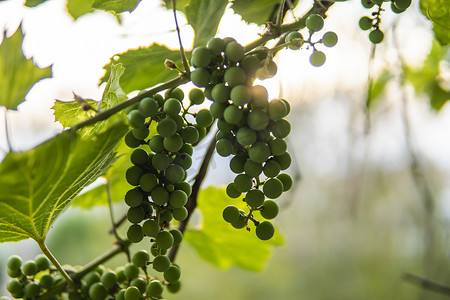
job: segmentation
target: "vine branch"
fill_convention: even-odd
[[[189,75],[190,73],[190,69],[189,64],[186,57],[184,49],[182,44],[180,31],[177,19],[176,12],[176,0],[172,0],[172,4],[174,17],[178,39],[180,47],[180,52],[184,68],[185,72]]]
[[[415,285],[431,291],[450,296],[450,287],[421,277],[413,274],[407,273],[406,272],[403,276],[403,280]]]

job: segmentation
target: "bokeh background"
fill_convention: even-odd
[[[449,253],[450,187],[450,107],[446,105],[438,112],[430,107],[428,94],[415,92],[412,85],[401,85],[402,62],[412,68],[420,69],[426,62],[433,45],[432,25],[420,14],[417,0],[406,13],[399,16],[388,11],[384,13],[382,27],[386,34],[385,41],[376,48],[375,56],[371,58],[371,46],[366,33],[358,28],[358,19],[366,13],[358,1],[335,4],[329,11],[324,30],[333,30],[339,35],[339,44],[333,48],[324,49],[328,59],[323,67],[316,68],[309,65],[309,50],[284,50],[277,56],[278,74],[274,78],[259,82],[268,87],[271,97],[284,97],[291,103],[289,149],[294,159],[290,172],[297,180],[295,188],[280,199],[281,211],[275,223],[284,237],[284,244],[274,248],[263,272],[256,273],[233,267],[223,270],[203,261],[188,243],[183,244],[177,260],[182,267],[183,288],[178,295],[166,295],[168,299],[309,299],[445,299],[445,297],[413,285],[402,279],[405,273],[411,273],[450,285]],[[178,48],[172,13],[161,7],[160,1],[143,0],[134,12],[122,15],[121,24],[110,14],[99,12],[86,15],[75,21],[66,13],[64,0],[52,0],[32,9],[23,7],[22,1],[9,0],[0,3],[0,25],[10,36],[21,22],[25,31],[24,53],[43,68],[53,63],[53,78],[44,80],[35,85],[17,112],[7,113],[11,144],[14,151],[26,150],[61,131],[61,126],[55,122],[51,108],[54,99],[71,100],[73,91],[85,98],[101,99],[104,86],[97,86],[104,73],[103,67],[114,54],[156,42],[163,43],[174,49]],[[114,239],[106,233],[110,228],[109,214],[105,206],[86,210],[70,207],[49,232],[48,246],[63,264],[82,265],[109,249]],[[219,30],[218,37],[233,36],[238,42],[245,44],[255,40],[264,28],[246,24],[228,8]],[[5,296],[6,272],[5,262],[9,255],[18,254],[25,259],[32,259],[39,251],[33,241],[0,244],[0,292]],[[204,187],[224,185],[233,178],[226,159],[214,156]],[[386,74],[389,79],[368,111],[366,107],[369,78],[374,81]],[[193,33],[182,14],[178,14],[183,42],[187,49],[192,44]],[[441,85],[450,88],[449,55],[439,66]],[[3,110],[0,114],[0,148],[3,158],[7,149]],[[293,14],[299,16],[311,6],[311,1],[303,1]],[[124,257],[117,257],[106,265],[113,268],[124,263]],[[115,208],[117,216],[126,209],[118,203]],[[198,157],[194,162],[200,162],[201,149]]]

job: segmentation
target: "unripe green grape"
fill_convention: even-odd
[[[147,263],[150,259],[150,257],[147,251],[143,250],[140,250],[133,254],[132,258],[132,262],[135,266],[139,267],[143,267],[147,265]]]
[[[292,161],[291,157],[288,152],[285,152],[285,153],[279,156],[274,156],[274,158],[280,165],[281,170],[283,170],[287,169],[290,165]]]
[[[364,16],[360,18],[359,23],[359,27],[363,30],[368,30],[372,28],[373,26],[373,21],[370,17],[366,16]]]
[[[22,284],[17,280],[11,280],[7,285],[7,289],[11,294],[14,298],[18,298],[22,297],[23,293],[23,291]],[[15,296],[17,295],[18,297]]]
[[[220,55],[225,49],[225,43],[222,39],[218,38],[212,38],[207,42],[206,46],[215,56]]]
[[[151,197],[154,203],[161,206],[168,202],[169,197],[169,193],[167,191],[164,187],[158,186],[160,187],[156,187],[151,193]]]
[[[262,163],[266,161],[270,155],[271,154],[270,149],[267,143],[263,142],[257,142],[251,146],[248,150],[248,152],[249,158],[253,161],[257,163]]]
[[[125,300],[125,293],[126,289],[121,289],[120,292],[119,290],[117,294],[116,294],[114,299],[117,300]],[[131,300],[135,300],[133,299],[128,299]],[[140,298],[136,299],[138,300]]]
[[[124,299],[127,300],[137,300],[141,299],[141,292],[137,287],[133,286],[130,286],[125,290],[124,295]]]
[[[164,144],[163,146],[164,137],[160,135],[154,135],[150,140],[149,142],[149,146],[152,151],[156,153],[164,151]]]
[[[329,31],[324,34],[322,38],[322,42],[325,46],[330,47],[332,47],[336,45],[338,41],[338,37],[336,33],[331,31]]]
[[[271,131],[273,135],[277,138],[284,138],[288,136],[291,130],[291,126],[289,122],[285,119],[281,119],[274,122],[271,128]]]
[[[145,98],[144,98],[139,102],[138,109],[142,116],[147,117],[155,117],[158,112],[159,107],[158,102],[153,98],[147,97]]]
[[[369,9],[371,8],[376,4],[370,0],[361,0],[361,3],[364,8]]]
[[[177,125],[173,118],[169,118],[171,117],[166,117],[158,122],[157,129],[158,134],[162,136],[163,137],[168,137],[172,136],[176,133],[177,129]]]
[[[187,203],[188,196],[187,195],[184,191],[180,190],[174,190],[170,195],[169,199],[169,203],[173,208],[177,208],[182,207]]]
[[[238,124],[242,119],[244,115],[244,114],[243,110],[242,110],[237,107],[233,105],[229,105],[224,111],[224,115],[223,113],[224,120],[230,124]]]
[[[163,110],[169,115],[177,115],[180,113],[181,109],[181,104],[179,100],[174,98],[168,98],[164,103]]]
[[[274,219],[278,214],[279,210],[278,206],[276,202],[272,200],[265,200],[262,206],[262,210],[260,212],[263,218],[268,219]]]
[[[217,153],[221,156],[226,157],[232,154],[233,150],[233,144],[227,139],[221,139],[216,142],[216,149]]]
[[[139,185],[140,178],[144,173],[144,172],[140,167],[136,166],[131,166],[126,170],[126,174],[125,174],[127,182],[131,185],[135,186]]]
[[[395,4],[394,1],[392,1],[390,7],[391,7],[391,11],[397,14],[399,14],[404,12],[404,10],[400,10]]]
[[[230,168],[232,171],[233,172],[238,174],[244,172],[244,163],[246,162],[246,158],[241,156],[234,156],[230,161]]]
[[[277,66],[274,61],[270,59],[266,59],[262,61],[261,60],[260,67],[256,72],[255,74],[257,78],[262,80],[265,79],[271,78],[276,75],[277,71]]]
[[[249,77],[253,77],[260,66],[260,61],[256,55],[248,55],[244,57],[241,62],[240,65],[245,72]]]
[[[240,144],[243,146],[247,146],[252,144],[256,142],[257,138],[257,134],[255,131],[248,127],[241,127],[236,134],[236,138],[239,144]]]
[[[161,107],[163,106],[164,98],[161,94],[154,94],[153,97],[157,102],[160,108]]]
[[[269,146],[273,155],[278,156],[284,154],[287,150],[287,145],[285,141],[283,139],[279,138],[275,138],[268,141]]]
[[[275,178],[270,178],[264,183],[263,187],[263,191],[266,196],[267,197],[271,199],[275,199],[279,197],[283,192],[284,187],[282,183],[279,179]]]
[[[178,221],[181,221],[185,220],[188,216],[188,211],[185,207],[181,207],[179,208],[175,208],[173,211],[173,218]]]
[[[89,295],[92,300],[102,300],[106,298],[107,294],[107,292],[104,286],[100,283],[94,283],[89,289]]]
[[[36,283],[32,282],[30,282],[26,284],[24,288],[24,297],[29,298],[33,298],[38,296],[40,292],[41,287]]]
[[[165,94],[165,98],[167,99],[172,98],[179,99],[177,100],[182,101],[184,98],[184,91],[180,88],[179,87],[172,89],[173,90],[168,89]]]
[[[213,121],[213,119],[208,109],[200,109],[202,110],[198,111],[195,118],[198,125],[202,127],[207,127],[211,125]]]
[[[215,102],[225,103],[229,100],[230,92],[230,87],[227,86],[222,83],[219,83],[213,86],[211,93],[212,97]]]
[[[181,129],[185,127],[185,123],[183,117],[182,117],[179,115],[171,115],[170,117],[174,120],[177,125],[177,132],[181,130]]]
[[[265,164],[263,170],[264,174],[268,177],[274,177],[278,175],[280,173],[281,169],[280,165],[279,164],[276,160],[270,159]]]
[[[171,160],[169,156],[167,154],[160,152],[162,153],[155,153],[155,154],[152,158],[151,162],[153,167],[157,170],[164,170],[171,164]]]
[[[247,204],[252,208],[255,209],[261,206],[264,202],[265,197],[263,192],[261,190],[257,189],[253,189],[249,191],[248,191],[244,199]]]
[[[258,85],[256,85],[252,87],[252,101],[251,103],[254,108],[265,108],[268,104],[268,94],[267,90],[264,86]]]
[[[48,290],[49,289],[53,286],[54,282],[53,276],[49,274],[43,274],[39,279],[39,285],[43,288]]]
[[[198,141],[199,137],[199,133],[197,129],[193,126],[188,126],[184,128],[183,128],[181,133],[182,139],[183,137],[184,142],[190,143],[192,144]]]
[[[144,173],[146,174],[142,175],[140,181],[139,179],[139,183],[140,185],[142,190],[148,193],[150,193],[158,184],[158,180],[155,175],[156,174],[150,173]]]
[[[151,216],[153,213],[153,208],[149,201],[147,201],[148,199],[146,196],[146,201],[141,204],[141,206],[143,209],[146,215],[147,216]]]
[[[173,215],[172,212],[168,209],[166,209],[160,214],[159,218],[159,222],[161,225],[171,223],[169,222],[173,219]]]
[[[129,124],[133,127],[136,128],[143,127],[145,122],[145,119],[138,110],[133,110],[129,112],[127,116]]]
[[[287,107],[285,103],[282,99],[272,99],[268,104],[267,110],[269,118],[272,120],[279,120],[286,116],[288,112]]]
[[[22,264],[22,259],[20,256],[16,255],[13,255],[9,257],[7,261],[7,265],[8,269],[13,270],[18,270],[21,268]]]
[[[104,287],[108,290],[114,286],[117,282],[117,275],[114,271],[108,270],[109,271],[105,271],[101,276],[101,282]]]
[[[228,123],[223,117],[219,119],[218,118],[217,125],[218,129],[223,132],[231,132],[231,130],[235,128],[234,124]]]
[[[140,271],[138,267],[131,263],[127,263],[125,266],[124,271],[125,276],[130,280],[135,278],[138,277]]]
[[[144,165],[146,164],[148,160],[148,156],[147,152],[143,149],[141,148],[140,148],[133,150],[133,151],[130,156],[130,161],[135,165]]]
[[[267,221],[262,221],[264,222],[259,223],[255,231],[258,238],[262,240],[268,240],[273,237],[275,231],[273,226],[271,222]]]
[[[369,39],[373,44],[377,44],[382,42],[384,38],[384,34],[381,30],[377,29],[373,29],[369,34]]]
[[[146,280],[145,280],[142,278],[139,277],[134,279],[130,282],[130,286],[132,286],[137,287],[141,294],[144,294],[146,290],[147,284]]]
[[[134,243],[138,243],[143,240],[144,235],[142,231],[142,227],[140,225],[136,224],[133,224],[128,228],[127,233],[127,237],[130,242]]]
[[[283,190],[284,192],[288,191],[292,187],[293,183],[292,179],[288,174],[284,173],[277,175],[277,178],[282,182],[283,186]]]
[[[176,282],[170,283],[166,285],[167,290],[171,293],[176,293],[180,290],[181,286],[180,280]]]
[[[47,257],[43,254],[38,254],[34,259],[35,263],[37,267],[38,271],[42,271],[46,270],[50,268],[50,262]]]
[[[245,192],[249,191],[252,187],[253,185],[252,178],[249,176],[245,174],[240,174],[236,176],[234,180],[234,185],[237,191],[241,192]]]
[[[182,154],[177,154],[173,162],[173,163],[178,165],[182,167],[184,170],[188,170],[192,165],[192,160],[191,156],[186,153],[180,153]]]
[[[323,52],[318,50],[314,50],[312,54],[310,56],[310,64],[316,67],[322,66],[325,62],[326,60],[326,56]]]
[[[223,118],[223,115],[225,110],[228,105],[229,104],[217,102],[213,102],[210,107],[210,112],[212,117],[215,118]]]
[[[156,236],[160,231],[160,227],[157,221],[155,220],[151,220],[151,219],[145,221],[142,226],[142,230],[145,235],[151,237],[156,237]]]
[[[179,182],[181,183],[176,183],[175,186],[178,189],[182,190],[186,193],[188,197],[190,196],[192,192],[192,188],[190,184],[186,182]]]
[[[178,134],[177,133],[173,135],[168,137],[166,137],[164,138],[163,143],[165,149],[170,152],[178,152],[181,148],[183,145],[183,141],[182,137]]]
[[[192,52],[191,63],[196,67],[207,67],[210,63],[212,58],[212,54],[211,50],[206,47],[202,46],[198,47],[196,47]]]
[[[208,70],[205,68],[200,67],[191,72],[190,77],[194,85],[195,85],[198,87],[206,87],[208,84],[210,80],[210,76],[211,76]]]
[[[240,215],[239,210],[238,208],[232,205],[228,205],[230,206],[225,207],[222,214],[223,218],[226,222],[231,223],[236,222],[239,218]]]
[[[264,46],[259,46],[255,48],[254,51],[256,51],[255,55],[257,56],[260,61],[266,58],[267,58],[269,50],[271,50]]]
[[[202,90],[197,88],[192,88],[194,89],[191,89],[188,95],[189,99],[192,105],[193,104],[198,105],[203,103],[205,99],[205,96]]]
[[[247,78],[246,74],[244,70],[238,67],[232,67],[228,69],[227,69],[224,74],[224,78],[225,82],[227,82],[230,87],[232,87],[243,84],[245,83]]]
[[[84,277],[83,278],[86,286],[88,287],[95,283],[100,281],[101,279],[99,273],[98,273],[95,271],[91,271]]]
[[[171,164],[165,171],[165,175],[168,180],[174,183],[177,183],[182,181],[186,175],[186,171],[180,166],[175,164]]]
[[[162,231],[157,234],[155,241],[158,246],[159,247],[163,249],[167,249],[171,247],[173,245],[174,241],[174,239],[170,232],[166,231]]]
[[[139,223],[144,219],[145,215],[145,213],[143,209],[139,206],[137,207],[130,207],[127,212],[127,218],[129,222],[134,223]]]
[[[316,14],[312,14],[308,16],[305,22],[306,23],[306,27],[311,31],[319,31],[323,28],[324,22],[323,18],[320,15]]]
[[[259,131],[265,129],[268,125],[270,120],[268,114],[264,111],[261,109],[254,109],[248,114],[247,121],[250,128],[254,130]]]
[[[163,255],[159,255],[155,257],[152,264],[154,270],[158,271],[159,272],[164,272],[170,268],[171,263],[168,257]],[[171,235],[172,239],[174,238]]]
[[[183,238],[183,235],[180,230],[176,229],[173,229],[169,231],[172,235],[174,237],[174,241],[173,246],[176,246],[180,244]]]
[[[136,148],[141,145],[141,141],[134,136],[132,131],[129,131],[125,136],[124,140],[126,145],[130,148]]]
[[[257,163],[249,159],[244,163],[244,168],[245,174],[251,177],[256,177],[260,175],[262,173],[263,169],[261,163]]]
[[[233,87],[230,93],[230,98],[233,102],[234,105],[239,106],[243,106],[251,101],[251,95],[252,97],[251,88],[246,86],[247,85],[238,85],[234,87]]]
[[[131,132],[132,132],[133,136],[138,140],[144,140],[148,137],[149,133],[149,129],[145,126],[138,128],[133,128]]]
[[[124,271],[125,269],[125,267],[123,266],[121,266],[117,268],[116,267],[115,271],[117,275],[117,281],[120,283],[122,283],[127,280],[127,278]]]
[[[181,275],[181,272],[179,268],[173,265],[169,267],[169,269],[165,271],[163,275],[165,280],[168,282],[176,282],[180,279]]]
[[[384,0],[372,0],[370,1],[377,5],[381,6],[383,4]]]
[[[158,298],[160,297],[164,289],[164,287],[162,283],[160,281],[156,280],[152,280],[148,285],[146,291],[148,296]]]
[[[28,276],[32,276],[36,274],[38,271],[38,269],[35,262],[31,260],[29,260],[25,262],[22,267],[22,273]]]
[[[234,228],[239,229],[246,227],[247,223],[247,219],[242,215],[240,215],[237,221],[231,223],[231,224]]]
[[[225,55],[228,60],[236,62],[241,60],[244,57],[245,53],[244,47],[236,42],[231,42],[227,44],[225,48]]]
[[[293,31],[288,34],[285,39],[285,42],[288,43],[292,41],[294,42],[288,46],[289,48],[293,50],[297,50],[301,48],[304,42],[304,38],[303,38],[302,34],[297,31]],[[294,40],[296,41],[293,41]]]
[[[231,183],[227,185],[226,190],[227,195],[231,198],[238,198],[241,194],[242,193],[238,191],[235,186],[234,183]]]
[[[179,152],[181,153],[185,153],[191,156],[193,155],[193,149],[192,145],[185,143],[182,147]],[[198,129],[196,126],[196,128],[199,132],[200,133],[199,127]]]
[[[7,273],[10,278],[18,278],[23,275],[20,269],[16,270],[7,269]]]

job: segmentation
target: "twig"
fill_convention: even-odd
[[[174,17],[178,39],[180,47],[180,52],[185,71],[188,76],[190,73],[190,67],[186,57],[184,49],[182,44],[179,26],[178,23],[176,13],[176,0],[172,0],[172,2]]]
[[[450,296],[450,286],[442,285],[444,284],[437,283],[428,279],[423,278],[413,274],[407,273],[406,272],[403,276],[403,280],[404,280],[410,283],[431,291]]]
[[[210,161],[214,153],[216,141],[215,134],[210,143],[207,151],[204,157],[200,168],[195,178],[194,183],[192,187],[192,192],[185,207],[188,211],[188,215],[186,219],[180,222],[178,229],[183,233],[185,232],[188,223],[193,212],[197,206],[197,200],[201,185],[206,176]],[[179,248],[179,246],[171,247],[171,250],[168,256],[172,262],[174,261]]]
[[[284,12],[285,2],[286,2],[285,0],[281,0],[281,2],[277,16],[276,22],[276,26],[278,29],[281,25],[283,16],[284,16]]]

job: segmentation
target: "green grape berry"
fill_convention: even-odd
[[[138,267],[131,263],[127,263],[125,266],[124,271],[125,276],[129,279],[133,279],[137,277],[138,277],[140,271]]]
[[[151,237],[156,237],[156,236],[160,231],[160,227],[157,221],[153,220],[147,220],[143,223],[142,228],[142,230],[145,235]]]
[[[177,88],[171,89],[166,90],[165,97],[166,99],[173,98],[178,99],[176,100],[182,101],[184,98],[184,93],[182,89],[178,87]]]
[[[164,187],[158,186],[151,192],[151,197],[154,203],[161,206],[167,203],[169,199],[169,194],[167,190]]]
[[[164,273],[163,275],[165,280],[168,282],[176,282],[180,279],[181,275],[181,271],[180,271],[179,267],[175,266],[176,265],[171,265]]]
[[[283,100],[284,99],[274,99],[269,102],[267,109],[268,115],[271,120],[279,120],[286,116],[288,112],[288,110],[287,106]]]
[[[156,280],[152,280],[148,285],[146,291],[148,296],[153,297],[159,298],[161,295],[164,289],[164,287],[163,285],[160,281]]]
[[[253,182],[251,177],[245,174],[240,174],[236,176],[234,180],[234,185],[237,191],[240,192],[245,192],[249,191],[252,187],[253,186]]]
[[[286,43],[290,43],[288,47],[293,50],[297,50],[301,48],[304,42],[304,38],[303,38],[302,34],[297,31],[293,31],[288,34],[285,39]]]
[[[143,250],[138,250],[140,251],[135,252],[132,257],[132,263],[138,267],[142,267],[146,266],[148,261],[149,261],[150,257],[147,251]]]
[[[246,162],[246,158],[242,156],[234,156],[230,161],[230,168],[232,171],[233,172],[238,174],[244,172],[244,163]]]
[[[206,46],[215,56],[220,55],[225,49],[225,41],[219,38],[212,38],[207,42]]]
[[[185,177],[186,175],[186,171],[180,166],[175,164],[171,164],[165,171],[165,175],[168,180],[174,183],[178,183],[182,181]]]
[[[232,205],[230,205],[226,207],[225,208],[222,215],[224,220],[227,222],[231,223],[235,222],[239,219],[240,213],[238,208]]]
[[[373,44],[377,44],[382,42],[384,38],[384,34],[381,30],[377,29],[373,29],[369,34],[369,39]]]
[[[173,229],[169,231],[172,235],[174,239],[173,247],[174,246],[176,246],[180,244],[183,238],[183,235],[180,230],[176,229]]]
[[[22,297],[23,293],[23,291],[22,284],[17,280],[11,280],[7,285],[7,289],[11,294],[13,297],[18,298]]]
[[[168,231],[162,231],[158,233],[155,239],[155,241],[158,246],[159,247],[163,249],[168,249],[173,246],[174,240],[173,235]]]
[[[131,166],[126,170],[126,174],[125,175],[126,179],[129,184],[134,186],[138,186],[140,181],[140,177],[145,173],[143,171],[140,167],[136,166]]]
[[[98,283],[94,283],[89,289],[89,295],[92,300],[103,300],[105,299],[107,295],[107,291],[103,285],[101,283],[97,282]]]
[[[285,152],[285,153],[279,156],[274,156],[274,158],[280,165],[281,170],[283,170],[287,169],[290,165],[292,161],[290,154],[287,152]]]
[[[323,18],[320,15],[316,14],[312,14],[308,16],[305,22],[306,23],[306,27],[311,31],[319,31],[323,28],[324,22]]]
[[[157,128],[156,128],[159,135],[161,135],[163,137],[168,137],[172,136],[176,133],[177,129],[177,125],[173,118],[169,117],[166,117],[158,122]]]
[[[319,67],[323,65],[325,63],[326,57],[325,53],[322,53],[324,52],[318,50],[314,50],[310,57],[310,61],[311,65],[316,66],[314,67]]]
[[[128,228],[127,233],[127,237],[130,242],[134,243],[138,243],[143,239],[144,235],[142,231],[142,227],[140,225],[136,224],[133,224]]]
[[[372,8],[375,4],[373,1],[369,0],[361,0],[361,3],[364,8],[368,9]]]
[[[240,144],[243,146],[247,146],[252,144],[256,142],[257,138],[257,133],[252,129],[248,127],[241,127],[236,134],[236,138],[239,144]]]
[[[138,277],[139,278],[135,278],[130,282],[130,286],[133,286],[138,288],[141,294],[145,293],[147,285],[147,281],[142,278]]]
[[[231,183],[227,185],[226,190],[227,195],[231,198],[237,198],[242,194],[236,188],[234,183]]]
[[[171,264],[170,260],[167,256],[163,255],[159,255],[155,257],[152,264],[154,270],[158,271],[159,272],[164,272],[168,270]]]
[[[185,207],[181,207],[179,208],[175,208],[173,211],[173,218],[178,221],[181,221],[185,220],[188,216],[188,211]]]
[[[178,152],[181,148],[183,145],[183,140],[181,136],[177,133],[173,135],[168,137],[165,137],[163,141],[163,145],[166,150],[170,152]]]
[[[252,92],[251,88],[246,86],[247,85],[238,85],[234,87],[233,87],[230,94],[230,98],[233,102],[234,105],[239,106],[243,106],[251,101]]]
[[[263,192],[261,190],[257,189],[253,189],[249,191],[248,191],[244,199],[245,199],[245,201],[250,207],[255,209],[256,208],[260,207],[264,202],[265,197]]]
[[[289,122],[285,119],[281,119],[274,122],[271,128],[271,131],[273,135],[277,138],[284,138],[288,136],[291,130],[291,126]]]
[[[43,254],[38,254],[34,259],[35,263],[37,267],[38,271],[42,271],[46,270],[50,268],[50,262],[47,257]]]
[[[283,192],[284,188],[282,182],[277,178],[270,178],[264,183],[263,187],[263,191],[266,197],[270,198],[271,199],[275,199],[279,197]]]
[[[211,125],[213,121],[213,119],[208,109],[200,109],[202,110],[198,111],[195,118],[198,125],[202,127],[207,127]]]
[[[363,30],[368,30],[372,28],[373,26],[373,21],[370,17],[366,16],[364,16],[360,18],[359,23],[359,27]]]
[[[247,121],[250,128],[256,131],[259,131],[264,129],[268,126],[270,119],[268,115],[264,110],[260,109],[254,109],[248,114]]]
[[[43,274],[39,279],[39,284],[42,288],[46,289],[50,289],[53,285],[54,283],[54,279],[52,275],[50,274]]]
[[[27,260],[22,266],[22,273],[28,276],[32,276],[36,274],[38,272],[38,268],[36,264],[33,260]]]
[[[16,255],[13,255],[9,257],[7,261],[7,265],[8,269],[13,270],[18,270],[21,268],[22,264],[22,259],[20,256]]]
[[[263,169],[263,167],[261,163],[257,163],[249,159],[244,163],[244,168],[245,174],[251,177],[257,177],[262,173]]]
[[[221,139],[216,142],[216,150],[219,155],[225,157],[229,156],[233,151],[233,145],[229,140],[224,138],[225,139]]]
[[[230,61],[234,61],[235,62],[239,61],[244,57],[245,53],[244,47],[239,44],[236,42],[231,42],[227,44],[225,48],[225,55]]]
[[[194,89],[191,89],[188,95],[189,99],[192,105],[193,104],[198,105],[203,103],[205,99],[205,97],[204,92],[200,89],[196,88],[192,88]]]
[[[101,276],[101,282],[104,287],[108,290],[112,288],[117,282],[117,275],[114,271],[108,270],[109,271],[105,271]]]
[[[174,98],[168,98],[164,103],[163,110],[169,115],[177,115],[180,113],[181,109],[181,104],[179,100]]]
[[[164,137],[158,134],[152,137],[149,142],[149,146],[152,151],[156,153],[164,151],[164,144],[163,146]]]
[[[198,87],[206,87],[208,84],[210,80],[211,76],[207,68],[200,67],[191,72],[191,73],[190,77],[194,85],[195,85]]]
[[[276,160],[272,159],[269,159],[265,164],[263,168],[263,170],[264,174],[268,177],[274,177],[278,175],[280,173],[281,169],[280,165],[279,164]]]
[[[132,132],[133,136],[138,140],[144,140],[148,137],[149,133],[149,129],[145,126],[138,128],[133,128],[131,132]]]
[[[148,159],[148,154],[145,150],[141,148],[137,148],[131,153],[130,158],[131,162],[135,165],[144,165],[147,163]]]
[[[224,111],[223,116],[225,121],[230,124],[238,124],[242,119],[244,115],[244,112],[236,106],[232,105],[229,105]]]
[[[192,51],[192,55],[191,59],[192,65],[193,65],[197,67],[207,67],[210,63],[212,58],[212,54],[211,50],[206,47],[202,46],[198,47],[197,47]]]
[[[145,98],[144,98],[139,102],[138,109],[142,116],[149,117],[155,117],[158,112],[159,107],[158,102],[153,98],[147,97]]]
[[[139,111],[135,109],[135,110],[130,111],[127,116],[128,120],[128,121],[132,127],[136,128],[143,127],[145,123],[145,119]]]
[[[230,87],[233,87],[239,85],[244,84],[247,78],[247,76],[245,72],[242,68],[236,67],[231,67],[225,71],[224,78],[225,82],[227,82]]]
[[[139,207],[130,207],[127,212],[127,218],[129,222],[134,223],[139,223],[143,220],[145,216],[145,212],[142,207],[138,206]]]
[[[332,47],[336,45],[338,41],[338,37],[336,33],[331,31],[329,31],[324,34],[322,38],[322,42],[325,46],[330,47]]]
[[[198,141],[199,137],[200,137],[199,132],[196,127],[192,126],[188,126],[184,128],[183,128],[181,133],[182,139],[183,137],[184,142],[193,144],[194,143]]]
[[[24,294],[25,298],[33,298],[38,296],[40,292],[41,288],[37,283],[33,282],[30,282],[26,284],[24,288]]]
[[[264,108],[267,106],[268,102],[268,93],[267,89],[263,86],[259,85],[256,85],[252,87],[252,101],[251,103],[253,107],[258,108]]]
[[[278,214],[279,210],[278,206],[276,202],[272,200],[265,200],[262,206],[262,210],[260,212],[263,218],[268,219],[274,219]]]
[[[259,223],[256,228],[256,234],[259,239],[264,240],[268,240],[273,237],[275,231],[273,226],[271,222],[267,221],[262,221],[264,222]]]
[[[276,138],[268,141],[269,146],[272,154],[276,156],[278,156],[284,154],[287,150],[287,145],[285,141],[281,138]]]
[[[174,190],[170,195],[169,200],[169,204],[174,208],[178,208],[182,207],[187,203],[188,197],[186,193],[184,191],[180,190]]]
[[[125,290],[124,295],[124,299],[127,300],[137,300],[141,299],[141,291],[135,286],[130,286]]]
[[[256,163],[262,163],[266,161],[270,155],[271,154],[270,149],[270,148],[267,143],[261,142],[257,142],[251,146],[248,150],[248,154],[251,160]]]
[[[283,186],[283,190],[284,192],[289,191],[293,184],[292,177],[285,173],[283,173],[278,175],[277,174],[277,178],[282,182]]]

